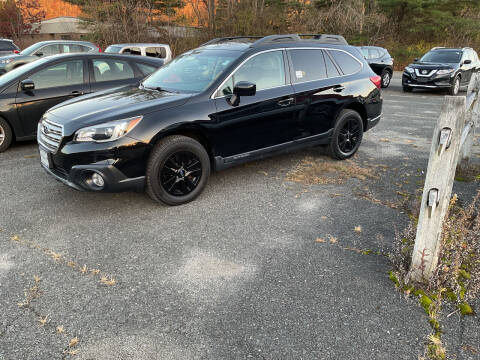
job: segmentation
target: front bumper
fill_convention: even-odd
[[[443,89],[450,88],[452,85],[454,77],[451,76],[451,74],[441,75],[433,75],[429,77],[422,77],[406,72],[404,72],[402,76],[402,86],[407,87],[419,88],[428,89]]]
[[[39,144],[39,149],[47,154],[48,165],[43,162],[41,164],[45,171],[59,181],[71,187],[81,191],[113,192],[130,191],[142,191],[144,187],[146,162],[150,149],[148,144],[125,137],[115,143],[65,143],[58,151],[54,152]],[[92,181],[92,176],[95,172],[103,178],[104,185],[100,187],[95,185]]]
[[[145,176],[142,176],[134,178],[128,178],[120,171],[112,165],[105,163],[103,164],[96,164],[73,166],[70,172],[66,173],[59,171],[54,168],[47,167],[42,164],[43,169],[57,180],[68,186],[80,191],[114,192],[129,191],[143,191],[145,180]],[[88,181],[93,173],[101,175],[105,183],[104,187],[100,188]]]

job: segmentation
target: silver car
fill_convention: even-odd
[[[172,52],[170,46],[166,44],[150,43],[126,43],[124,44],[114,44],[109,46],[105,49],[105,53],[112,53],[121,54],[136,55],[160,58],[164,60],[164,64],[172,60]]]

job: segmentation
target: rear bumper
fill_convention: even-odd
[[[365,130],[365,131],[369,130],[375,126],[380,122],[382,115],[383,114],[378,115],[378,116],[367,120],[367,126]]]

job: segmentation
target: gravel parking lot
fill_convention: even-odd
[[[386,273],[389,268],[388,259],[374,253],[390,251],[395,230],[406,225],[408,218],[399,206],[405,194],[420,188],[427,165],[431,136],[443,99],[441,94],[422,92],[402,94],[400,84],[400,74],[396,73],[390,88],[384,91],[384,116],[379,125],[365,135],[363,144],[354,160],[340,165],[327,159],[320,148],[296,152],[230,169],[213,175],[204,193],[195,202],[175,208],[158,205],[142,193],[98,194],[77,192],[55,181],[40,168],[36,143],[21,143],[0,156],[0,359],[162,359],[416,359],[430,330],[427,317],[421,308],[396,292]],[[446,331],[447,347],[461,359],[472,359],[476,356],[470,347],[479,348],[478,317],[463,319],[451,316]],[[461,200],[469,201],[478,184],[454,183]]]

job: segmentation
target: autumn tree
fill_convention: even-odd
[[[30,34],[38,32],[40,30],[39,26],[35,26],[35,24],[43,20],[45,16],[45,12],[42,8],[38,0],[7,0],[0,3],[0,35],[4,37],[9,38],[17,42],[19,42],[22,36],[26,34]]]

